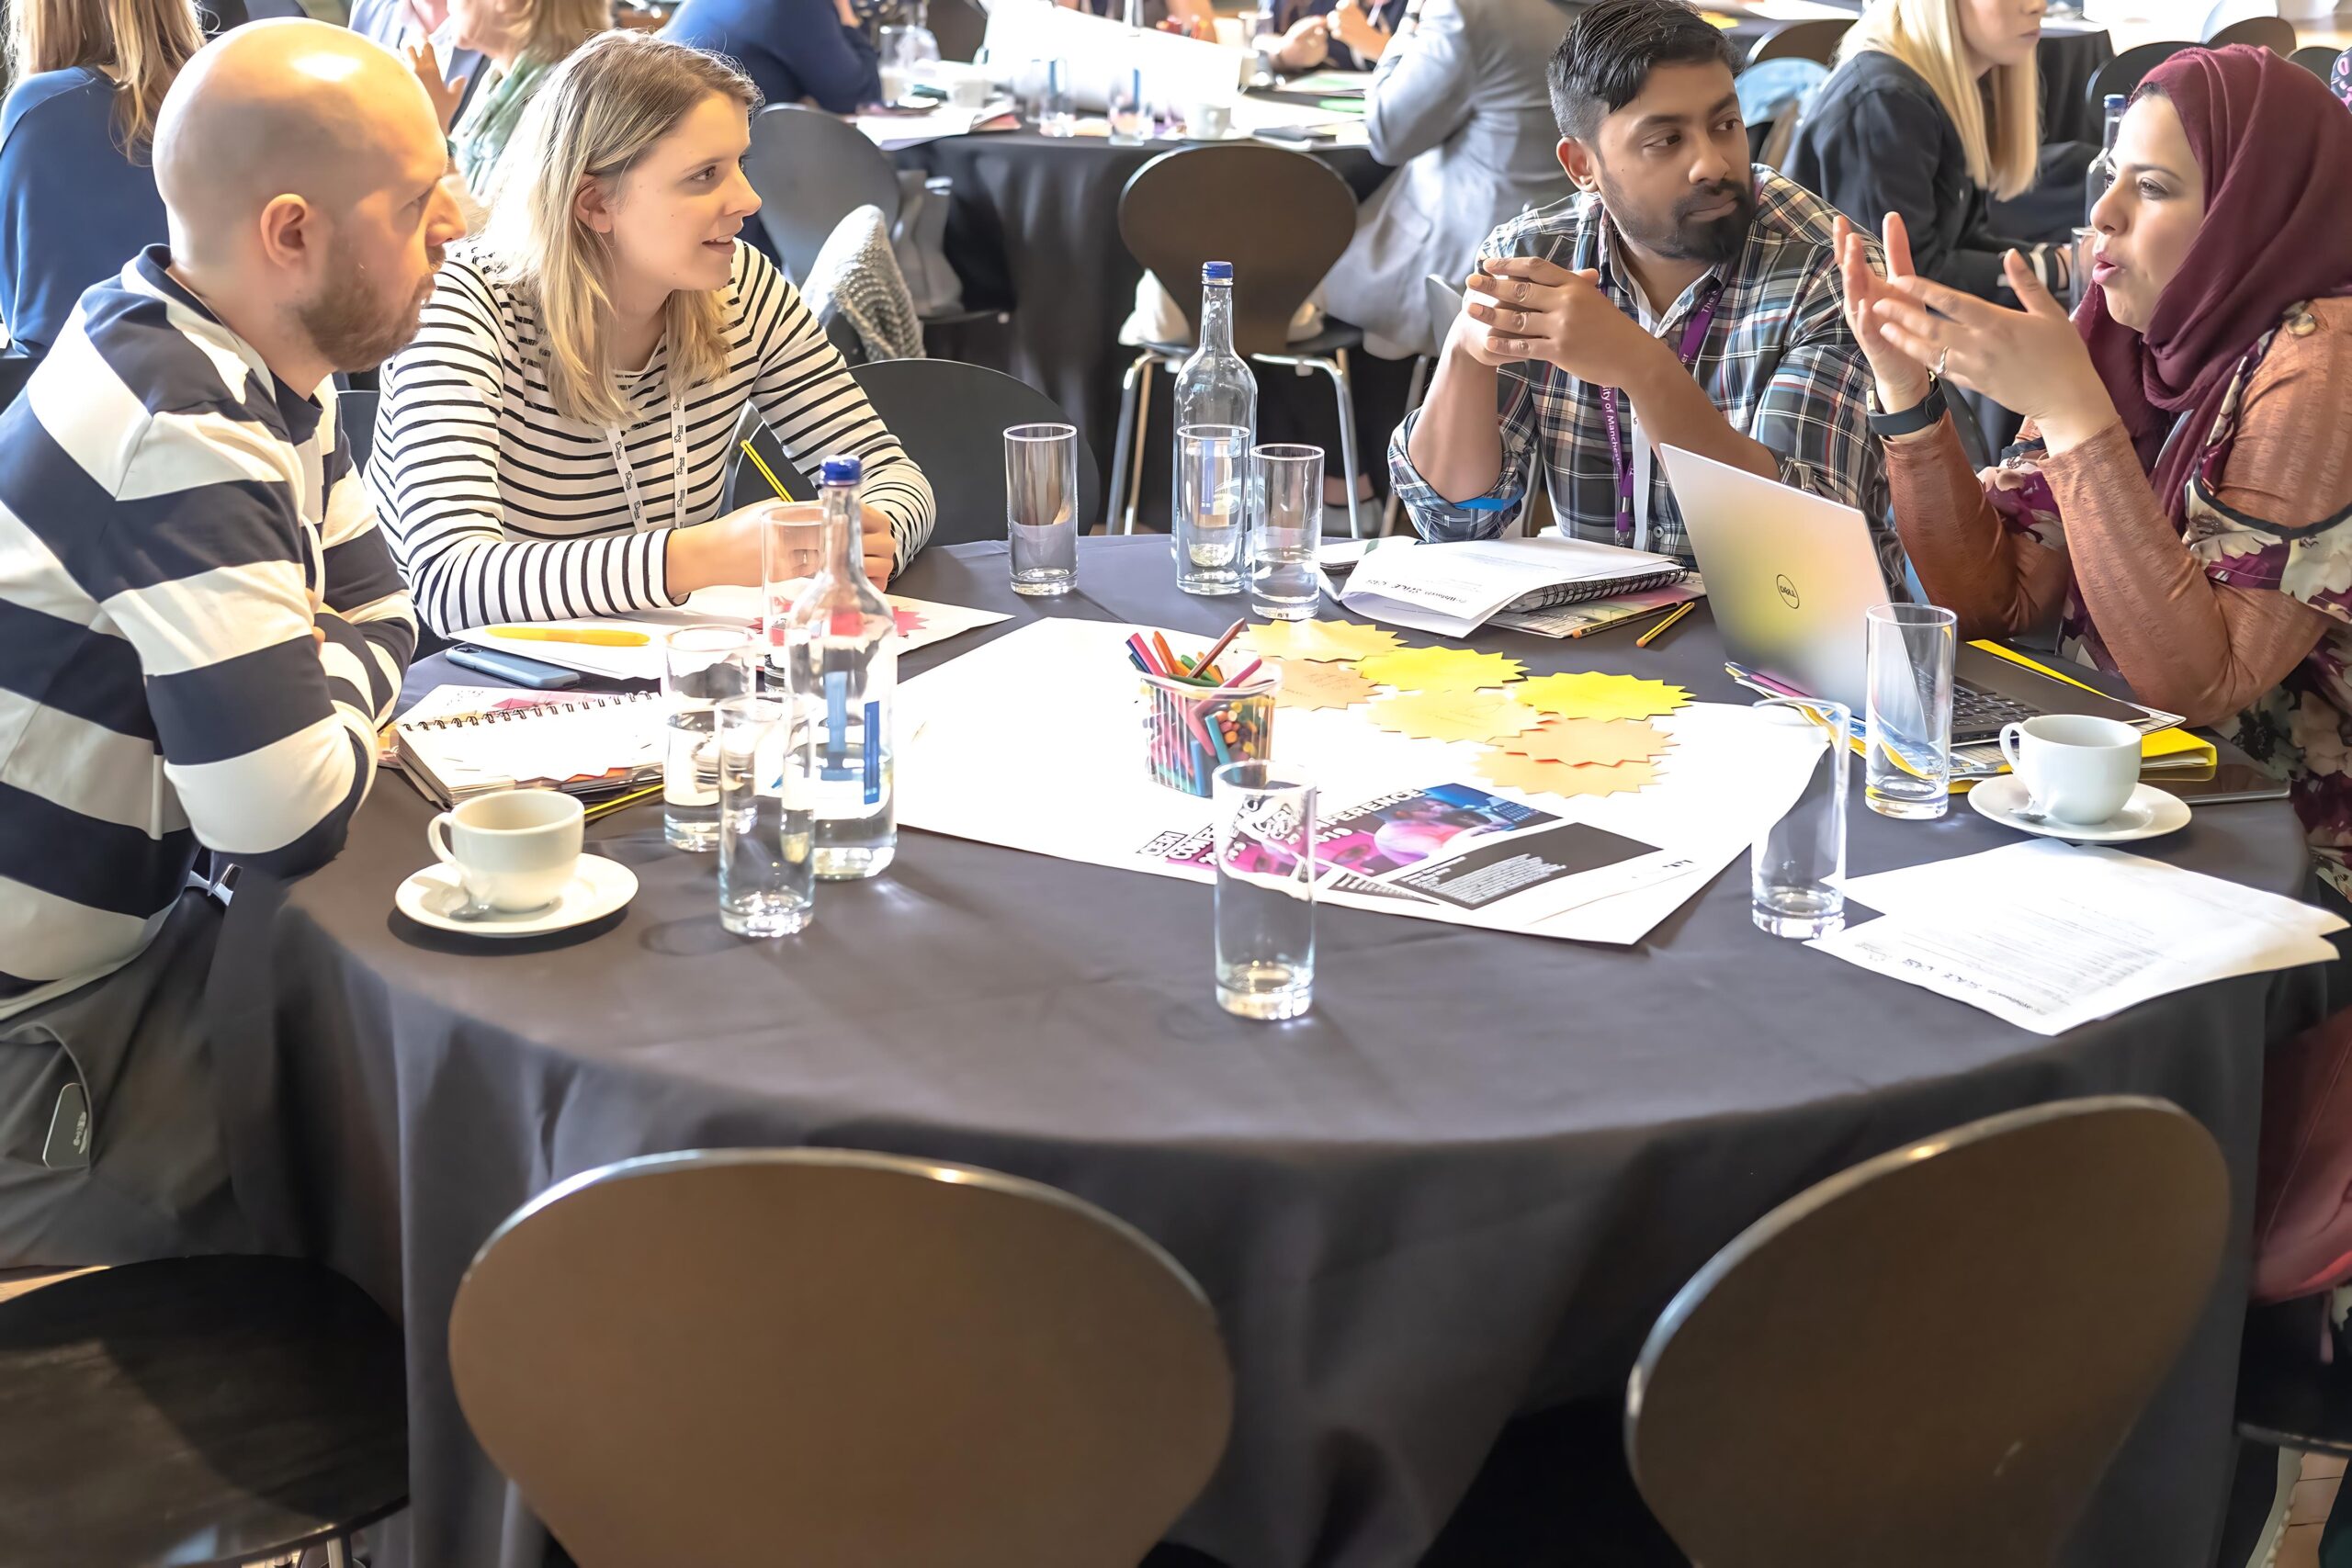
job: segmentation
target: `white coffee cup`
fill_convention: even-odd
[[[1185,105],[1182,114],[1186,133],[1193,140],[1219,141],[1227,139],[1232,125],[1233,109],[1229,103],[1204,98]]]
[[[507,790],[471,798],[435,817],[428,826],[428,842],[438,859],[454,866],[473,905],[512,914],[537,910],[554,904],[576,877],[583,837],[583,808],[579,799],[551,789]]]
[[[2029,792],[2033,811],[2080,827],[2106,822],[2122,808],[2137,784],[2141,758],[2141,735],[2129,726],[2116,720],[2079,715],[2046,715],[2004,726],[1998,739],[2004,755]]]

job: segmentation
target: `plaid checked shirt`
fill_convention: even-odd
[[[1745,247],[1734,264],[1709,271],[1668,308],[1657,335],[1675,344],[1712,277],[1722,278],[1722,299],[1694,364],[1694,374],[1732,425],[1776,453],[1783,482],[1861,510],[1881,539],[1881,556],[1899,573],[1901,555],[1887,522],[1888,498],[1880,444],[1867,426],[1871,382],[1866,361],[1845,322],[1832,239],[1833,208],[1817,197],[1758,165],[1758,209]],[[1547,364],[1530,360],[1498,371],[1498,405],[1504,452],[1500,475],[1487,498],[1520,502],[1539,440],[1553,510],[1564,532],[1600,543],[1615,542],[1616,482],[1602,414],[1602,390]],[[1603,292],[1629,314],[1642,319],[1630,283],[1617,275],[1606,217],[1597,195],[1582,195],[1522,215],[1494,231],[1479,256],[1533,255],[1570,269],[1599,268]],[[1477,511],[1447,502],[1415,470],[1407,451],[1416,414],[1391,439],[1390,465],[1396,492],[1423,538],[1446,541],[1496,536],[1519,510]],[[1650,464],[1649,549],[1690,560],[1690,547],[1662,464]]]

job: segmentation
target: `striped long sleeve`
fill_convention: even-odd
[[[933,511],[930,486],[871,408],[798,296],[762,254],[739,243],[726,300],[729,348],[726,370],[672,400],[666,341],[642,372],[621,378],[631,404],[628,424],[609,431],[557,413],[547,387],[537,313],[526,295],[460,254],[446,263],[416,340],[387,367],[374,455],[368,476],[398,562],[426,620],[444,634],[491,622],[625,614],[678,604],[667,581],[668,538],[675,527],[697,525],[717,516],[737,422],[746,402],[755,402],[797,462],[849,451],[866,459],[866,498],[891,518],[901,565],[929,538]],[[642,526],[628,502],[631,479],[639,491]]]

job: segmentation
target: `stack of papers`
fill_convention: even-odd
[[[1506,607],[1525,611],[1665,587],[1680,581],[1686,570],[1671,557],[1558,536],[1436,544],[1370,553],[1351,571],[1339,598],[1348,608],[1374,619],[1448,637],[1465,637]]]
[[[1850,880],[1847,899],[1883,912],[1881,918],[1806,944],[1840,959],[1970,1004],[2031,1032],[2055,1035],[2154,998],[2222,978],[2330,961],[2335,953],[2326,936],[2346,923],[2321,908],[2151,860],[2103,848],[2033,840],[1973,855]]]

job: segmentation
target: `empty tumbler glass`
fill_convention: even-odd
[[[1217,1001],[1227,1012],[1256,1020],[1275,1021],[1302,1016],[1311,1005],[1315,958],[1316,787],[1291,773],[1267,761],[1241,761],[1217,768],[1213,784],[1216,811],[1215,964]]]
[[[1801,748],[1810,758],[1804,786],[1785,814],[1756,839],[1752,857],[1752,915],[1757,927],[1777,936],[1810,939],[1841,931],[1845,919],[1846,808],[1851,714],[1840,704],[1797,698],[1774,698],[1755,705],[1757,713],[1774,728],[1773,743]]]
[[[718,897],[721,924],[733,934],[754,938],[779,937],[799,931],[811,918],[815,886],[814,806],[807,796],[807,758],[814,733],[809,699],[775,694],[740,696],[719,703],[717,709],[720,811]]]
[[[1956,616],[1952,611],[1929,604],[1888,604],[1866,610],[1865,803],[1874,813],[1902,818],[1940,818],[1949,809],[1952,701],[1956,649]]]
[[[1078,538],[1080,529],[1077,430],[1069,424],[1042,423],[1015,426],[1004,431],[1008,539],[1012,589],[1019,594],[1053,597],[1069,592],[1075,584]]]
[[[698,852],[716,849],[718,834],[718,788],[714,708],[719,701],[752,692],[754,682],[754,642],[749,629],[713,625],[681,627],[664,637],[663,692],[668,728],[663,783],[665,839],[674,847]]]
[[[1246,558],[1251,612],[1271,619],[1312,619],[1318,604],[1317,552],[1323,513],[1324,449],[1311,446],[1261,445],[1252,450]]]

